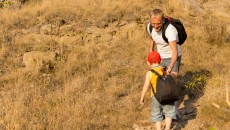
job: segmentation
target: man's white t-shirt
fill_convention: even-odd
[[[169,43],[165,42],[163,38],[162,37],[162,30],[158,32],[155,31],[153,27],[152,31],[151,36],[154,41],[156,44],[158,53],[160,54],[161,58],[171,58],[172,56],[172,51],[169,45]],[[178,34],[178,33],[176,29],[173,25],[169,24],[165,31],[165,35],[168,40],[168,42],[175,41],[176,39],[177,43],[179,41]],[[179,44],[177,44],[178,57],[182,55],[181,48]],[[147,27],[148,32],[150,32],[149,28],[150,22],[149,25]]]

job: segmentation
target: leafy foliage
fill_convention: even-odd
[[[185,87],[191,91],[191,94],[195,95],[197,98],[203,95],[204,94],[203,90],[204,92],[205,86],[206,84],[211,75],[211,72],[210,72],[206,70],[202,70],[199,72],[193,73],[192,75],[187,82],[186,81]]]
[[[2,8],[13,5],[13,2],[2,0],[0,0],[0,8]]]

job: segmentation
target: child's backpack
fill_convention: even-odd
[[[159,103],[163,105],[168,104],[174,103],[175,101],[179,100],[179,91],[177,85],[175,81],[171,75],[161,75],[153,69],[149,70],[159,77],[157,78],[156,87],[156,91],[155,93],[153,88],[152,86],[152,90],[156,99],[157,99]]]
[[[164,41],[168,43],[168,40],[165,35],[165,31],[169,24],[171,24],[177,29],[179,40],[178,44],[181,45],[184,43],[187,38],[187,34],[182,22],[178,19],[173,18],[169,17],[165,17],[165,22],[162,27],[162,37],[164,40]],[[151,35],[153,27],[151,23],[149,23],[148,26],[149,30],[149,34]]]

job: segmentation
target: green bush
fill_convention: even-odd
[[[9,2],[8,0],[8,2],[4,0],[0,0],[0,8],[2,8],[13,5],[13,2]]]
[[[206,70],[200,70],[202,71],[192,73],[192,75],[189,79],[185,84],[186,89],[190,90],[190,93],[194,95],[197,98],[201,97],[204,93],[205,86],[207,81],[211,76],[211,72],[210,72]]]

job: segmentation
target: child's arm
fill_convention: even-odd
[[[143,105],[144,103],[144,97],[149,87],[150,83],[150,73],[152,72],[148,71],[146,74],[145,81],[141,95],[140,104]]]

